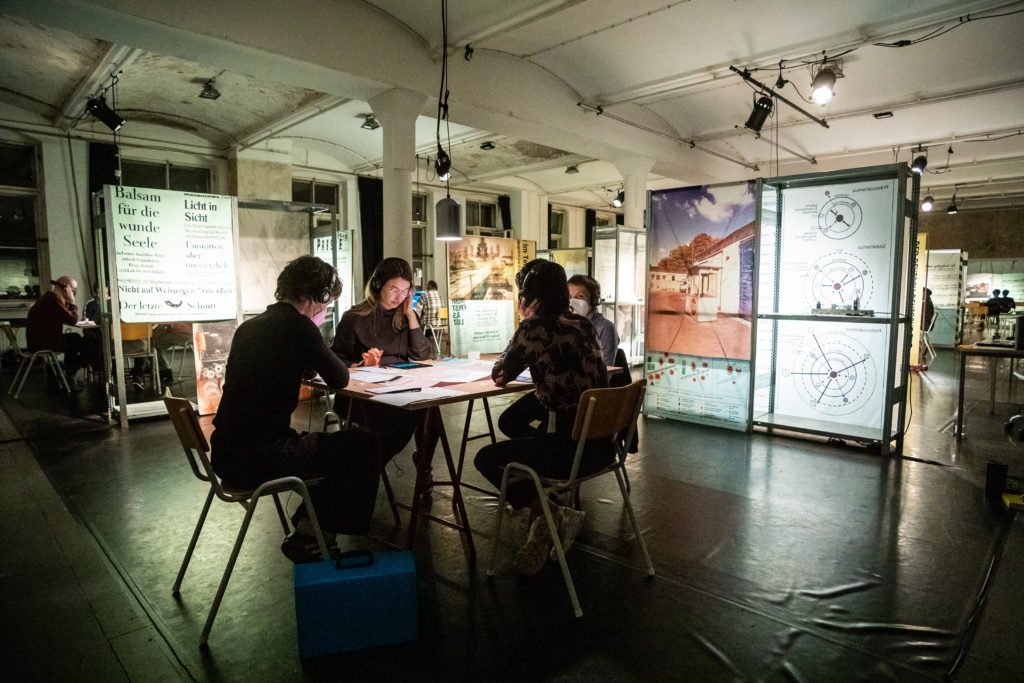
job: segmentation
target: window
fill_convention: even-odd
[[[185,192],[210,193],[212,185],[212,174],[209,168],[181,166],[166,162],[159,163],[129,160],[123,160],[121,165],[123,186],[157,189],[166,189]]]
[[[466,228],[467,234],[500,237],[504,236],[503,231],[498,228],[496,219],[497,213],[497,205],[493,203],[487,203],[479,201],[466,200]]]
[[[0,299],[32,301],[40,295],[40,253],[38,249],[37,208],[39,200],[37,162],[37,151],[34,146],[0,143]]]
[[[568,244],[568,238],[566,225],[567,219],[566,211],[552,209],[549,213],[548,248],[552,249],[565,248]]]

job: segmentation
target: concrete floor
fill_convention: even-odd
[[[521,523],[506,524],[500,543],[500,575],[490,582],[484,572],[491,545],[495,498],[467,490],[469,513],[481,559],[474,568],[456,532],[434,523],[421,530],[413,549],[418,573],[420,639],[411,643],[307,662],[298,659],[290,564],[277,550],[282,533],[269,503],[258,511],[205,651],[196,647],[242,511],[215,504],[178,599],[171,595],[172,583],[206,492],[187,467],[166,419],[134,422],[126,432],[104,425],[100,396],[49,394],[37,376],[18,400],[0,396],[0,628],[0,677],[4,680],[192,680],[235,681],[345,680],[833,681],[1020,680],[1024,662],[1019,634],[1024,626],[1024,523],[984,501],[986,461],[1007,462],[1013,487],[1024,477],[1024,445],[1007,441],[1000,426],[1019,406],[1007,399],[1008,369],[1001,372],[995,415],[989,415],[985,361],[969,364],[966,439],[958,445],[951,436],[956,387],[953,351],[940,349],[939,358],[911,384],[913,415],[902,457],[884,458],[863,449],[783,436],[749,435],[656,419],[641,419],[640,452],[628,461],[634,502],[658,575],[648,582],[612,477],[584,487],[585,529],[568,558],[585,616],[574,620],[555,564],[534,577],[517,578],[508,564],[525,531]],[[346,546],[384,549],[404,536],[395,525],[381,493],[371,539],[351,539]],[[408,451],[389,465],[389,476],[401,499],[410,497],[414,473]],[[431,501],[434,513],[451,516],[450,496],[438,490]],[[445,414],[451,440],[460,435],[464,408]],[[315,423],[320,405],[300,406],[295,426]],[[484,484],[469,465],[466,480]],[[476,411],[473,425],[483,427],[483,411]],[[491,401],[495,415],[508,402]]]

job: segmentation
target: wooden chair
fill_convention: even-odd
[[[1,326],[10,348],[18,354],[20,361],[8,393],[17,399],[24,384],[36,360],[40,359],[54,373],[65,392],[70,392],[70,387],[58,360],[58,352],[50,350],[41,350],[31,353],[20,347],[17,337],[17,333],[11,325],[7,324]]]
[[[263,496],[272,495],[285,535],[291,531],[278,494],[283,492],[292,491],[301,496],[312,523],[322,556],[327,559],[328,549],[319,526],[314,508],[310,499],[306,482],[295,476],[280,478],[265,482],[253,490],[235,488],[219,479],[214,472],[209,457],[209,446],[200,426],[196,412],[188,400],[165,395],[164,402],[193,474],[209,486],[209,491],[172,589],[172,595],[180,595],[180,587],[214,497],[229,503],[239,503],[246,511],[238,533],[201,635],[200,647],[205,648],[214,621],[258,501]]]
[[[619,435],[622,430],[627,429],[625,442],[629,443],[641,409],[646,388],[646,379],[642,379],[622,387],[594,389],[582,393],[571,438],[576,442],[575,457],[569,477],[565,479],[542,477],[531,467],[515,462],[506,465],[502,480],[495,522],[494,542],[488,576],[493,576],[508,484],[513,479],[529,479],[533,481],[540,501],[575,616],[580,617],[582,613],[548,501],[549,494],[574,493],[582,482],[610,473],[614,473],[629,517],[647,568],[648,576],[654,576],[655,572],[632,507],[623,476],[625,453]],[[585,476],[578,475],[585,445],[588,439],[607,438],[613,443],[616,457],[612,463],[598,472]]]

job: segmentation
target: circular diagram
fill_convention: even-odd
[[[827,201],[818,212],[818,225],[820,230],[825,236],[836,240],[849,238],[859,229],[863,216],[862,208],[855,200],[847,196],[835,196]]]
[[[817,412],[831,416],[848,415],[864,407],[870,401],[876,386],[877,371],[874,359],[868,351],[859,341],[838,333],[811,334],[803,349],[798,353],[792,369],[783,374],[792,378],[794,388],[805,404]]]
[[[810,273],[807,278],[805,295],[809,307],[813,308],[820,304],[820,308],[828,308],[833,304],[840,306],[849,306],[858,300],[861,308],[868,308],[873,292],[873,276],[865,261],[850,252],[836,251],[824,255],[812,264]]]

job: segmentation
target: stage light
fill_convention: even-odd
[[[958,214],[958,209],[956,205],[956,195],[954,194],[950,205],[947,209],[947,214]]]
[[[449,156],[439,143],[437,148],[438,152],[435,162],[435,170],[439,180],[446,181],[450,178],[451,160]]]
[[[107,126],[110,130],[115,132],[121,128],[126,122],[124,119],[108,106],[102,96],[88,100],[86,107],[87,111]]]
[[[199,97],[202,98],[214,100],[219,98],[222,94],[214,87],[215,79],[209,79],[204,85]]]
[[[446,196],[446,198],[438,201],[435,208],[436,224],[436,240],[453,241],[462,239],[461,228],[461,208],[458,202]]]
[[[575,165],[570,165],[566,167],[565,172],[567,174],[575,174],[579,173],[578,165],[573,164]]]
[[[491,141],[486,141],[480,144],[480,150],[489,151],[495,149],[495,144]]]
[[[756,133],[760,132],[768,116],[770,115],[773,108],[773,102],[769,96],[763,94],[755,103],[752,111],[744,126]]]
[[[616,208],[620,208],[624,202],[624,190],[620,190],[612,202],[612,206]]]
[[[361,124],[361,128],[369,130],[375,130],[380,128],[380,124],[372,113],[364,115],[364,122]]]
[[[829,102],[832,98],[834,94],[833,90],[836,80],[836,74],[831,68],[822,68],[815,76],[812,83],[812,97],[813,101],[819,104],[824,104]]]
[[[934,201],[932,196],[928,194],[924,199],[921,205],[921,210],[927,212],[932,210],[934,206]]]
[[[915,157],[911,165],[911,171],[921,176],[927,166],[927,157],[923,155],[919,155]]]

